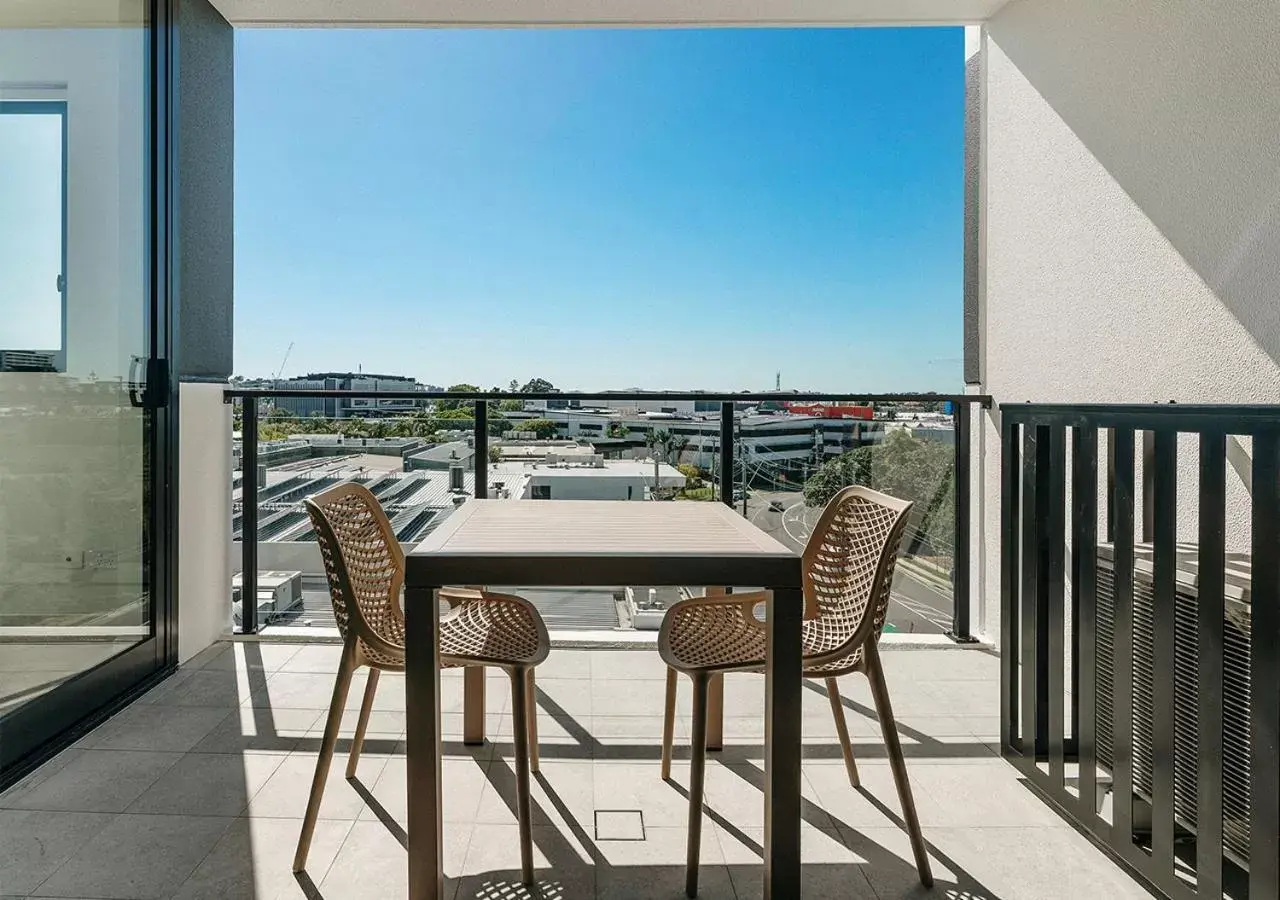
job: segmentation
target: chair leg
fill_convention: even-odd
[[[534,881],[533,870],[533,853],[531,823],[529,738],[527,687],[529,670],[521,668],[511,670],[513,723],[517,793],[517,807],[523,884],[532,885]]]
[[[293,872],[300,872],[304,870],[341,723],[344,708],[356,662],[355,643],[349,642],[344,648],[336,679],[328,717],[314,775],[302,828],[293,863]]]
[[[345,776],[349,779],[356,777],[357,768],[378,683],[380,670],[371,667],[369,673],[358,721],[351,748]]]
[[[538,772],[540,768],[540,763],[538,743],[538,732],[536,694],[535,673],[534,669],[528,669],[527,674],[526,687],[525,691],[528,720],[529,750],[531,772]]]
[[[668,667],[666,679],[662,750],[661,759],[661,778],[665,781],[670,780],[673,748],[675,717],[676,713],[677,685],[678,673],[674,668]]]
[[[476,665],[463,667],[464,695],[463,734],[464,745],[470,746],[483,745],[485,741],[486,696],[485,691],[485,667]]]
[[[693,710],[689,793],[690,797],[687,854],[686,883],[686,895],[690,898],[696,897],[698,885],[701,829],[702,824],[708,714],[709,676],[703,673],[691,675],[693,686]]]
[[[844,709],[841,701],[837,679],[832,677],[825,679],[826,687],[849,779],[852,786],[856,788],[861,784],[852,748]]]
[[[906,765],[892,709],[878,649],[873,641],[868,641],[865,646],[866,669],[883,734],[898,794],[921,882],[926,887],[933,887],[933,878],[925,844],[907,773]]]
[[[723,673],[716,673],[711,676],[708,683],[708,714],[707,751],[721,751],[723,747],[724,701],[725,677]]]

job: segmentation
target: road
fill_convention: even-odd
[[[895,575],[888,618],[889,625],[902,632],[943,633],[951,627],[952,599],[950,593],[941,591],[928,581],[914,574],[900,564]],[[806,507],[799,491],[785,492],[751,491],[748,497],[746,515],[759,528],[793,549],[802,550],[822,509]],[[780,513],[770,505],[779,502],[783,508]],[[736,508],[743,509],[740,500]]]

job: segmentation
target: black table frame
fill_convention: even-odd
[[[561,587],[636,584],[659,586],[712,585],[764,587],[774,592],[767,609],[764,872],[764,900],[800,897],[802,665],[801,628],[804,612],[799,555],[760,553],[725,556],[666,555],[642,553],[574,555],[497,555],[433,551],[412,553],[407,557],[405,598],[407,661],[406,670],[409,900],[437,900],[444,896],[440,708],[439,623],[435,591],[446,585],[487,583]]]

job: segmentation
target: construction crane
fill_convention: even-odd
[[[282,376],[283,370],[294,346],[294,342],[291,342],[288,347],[285,353],[281,363],[275,375],[275,380],[280,380]]]

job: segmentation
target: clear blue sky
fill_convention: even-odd
[[[768,389],[781,369],[783,388],[857,391],[959,389],[962,345],[962,198],[963,32],[959,29],[757,30],[286,31],[245,29],[236,34],[236,373],[260,377],[275,372],[291,340],[296,343],[284,374],[354,369],[412,375],[430,383],[474,382],[486,388],[538,375],[565,389]]]

